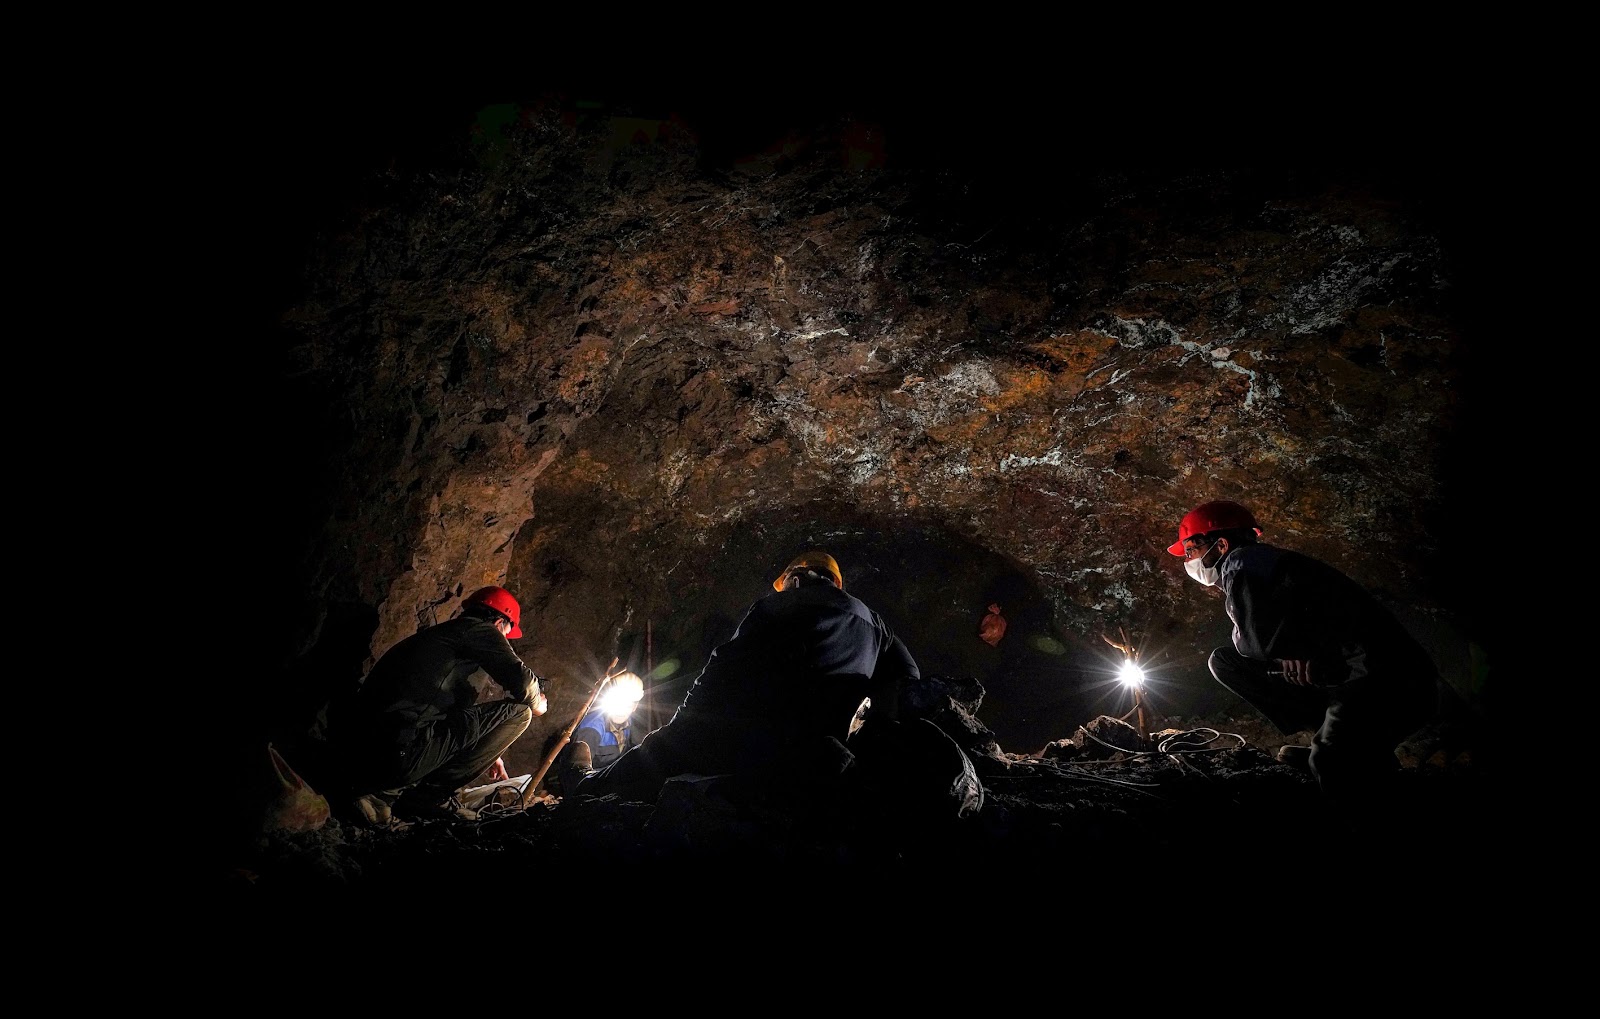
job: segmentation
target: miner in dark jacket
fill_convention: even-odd
[[[330,716],[328,736],[346,786],[340,798],[356,819],[382,825],[392,816],[403,818],[471,817],[454,797],[457,791],[490,767],[548,706],[539,678],[513,650],[508,640],[521,637],[519,602],[503,587],[484,587],[467,596],[457,617],[425,628],[393,645],[374,665],[351,700]],[[480,689],[500,694],[492,699],[480,696]]]
[[[672,719],[577,787],[581,795],[619,794],[620,799],[654,801],[668,778],[679,774],[732,775],[742,789],[769,791],[848,768],[852,757],[844,745],[854,729],[871,722],[881,728],[897,721],[901,687],[921,678],[915,659],[878,613],[845,591],[841,570],[831,555],[813,550],[794,559],[773,582],[774,592],[752,604],[729,640],[715,648]]]
[[[1281,761],[1304,760],[1325,794],[1344,800],[1377,789],[1400,768],[1395,748],[1430,720],[1436,710],[1440,678],[1432,658],[1395,617],[1364,588],[1338,570],[1314,558],[1257,540],[1262,533],[1249,509],[1235,502],[1220,499],[1197,506],[1180,520],[1178,540],[1168,547],[1194,581],[1221,590],[1226,612],[1233,624],[1233,646],[1214,649],[1207,663],[1215,680],[1253,705],[1285,735],[1315,729],[1307,757],[1302,747],[1286,746],[1278,753]]]

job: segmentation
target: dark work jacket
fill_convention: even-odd
[[[1311,557],[1264,543],[1237,545],[1221,560],[1219,583],[1233,628],[1233,646],[1240,655],[1256,660],[1310,660],[1314,682],[1323,688],[1340,685],[1374,675],[1433,675],[1437,672],[1429,654],[1393,615],[1363,587],[1333,567]]]
[[[757,724],[779,722],[804,728],[815,718],[832,730],[842,709],[846,720],[864,695],[873,697],[873,716],[895,719],[901,687],[920,678],[918,666],[907,648],[878,614],[856,598],[827,583],[812,583],[763,597],[749,608],[730,639],[713,650],[709,661],[688,692],[679,713],[743,718]]]
[[[362,683],[346,713],[346,723],[365,732],[425,727],[472,706],[478,696],[471,677],[483,672],[517,700],[527,701],[538,678],[524,663],[492,622],[482,617],[463,615],[421,630],[391,647],[376,663]]]

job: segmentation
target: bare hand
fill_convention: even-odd
[[[1311,676],[1311,664],[1309,660],[1278,660],[1284,679],[1291,684],[1304,687],[1314,685]]]
[[[531,704],[533,714],[537,716],[542,715],[548,710],[548,698],[540,691],[532,695]]]
[[[486,772],[486,776],[489,782],[495,782],[507,780],[510,777],[506,769],[503,758],[497,758]]]

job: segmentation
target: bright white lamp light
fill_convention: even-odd
[[[1144,670],[1132,659],[1125,659],[1118,673],[1119,680],[1126,686],[1136,691],[1141,688],[1145,678]]]
[[[613,724],[620,725],[626,722],[643,696],[643,686],[641,678],[631,672],[624,672],[612,678],[600,698],[600,709]]]

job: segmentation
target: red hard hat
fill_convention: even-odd
[[[507,638],[514,639],[522,637],[520,625],[520,605],[512,594],[502,587],[488,586],[475,591],[464,599],[464,603],[481,603],[495,610],[508,618],[513,626]]]
[[[1169,553],[1180,557],[1184,555],[1183,543],[1192,537],[1216,531],[1249,527],[1259,537],[1262,533],[1250,511],[1245,507],[1235,502],[1223,500],[1205,502],[1190,511],[1180,520],[1178,540],[1167,548]]]

